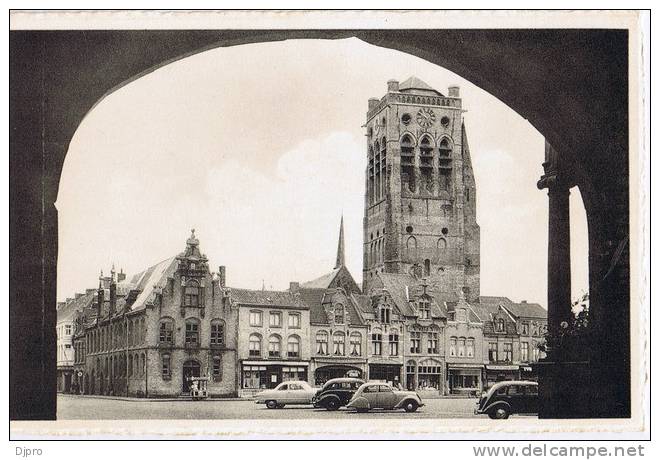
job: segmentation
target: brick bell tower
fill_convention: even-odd
[[[468,301],[479,299],[480,230],[476,220],[476,188],[462,114],[462,103],[457,85],[449,88],[447,97],[414,76],[401,83],[390,79],[387,92],[381,99],[369,99],[366,125],[367,135],[367,157],[364,227],[363,292],[368,293],[373,279],[380,272],[406,274],[425,279],[438,290],[454,295],[463,288]]]

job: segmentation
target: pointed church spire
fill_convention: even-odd
[[[338,245],[335,269],[339,268],[345,265],[345,251],[344,238],[343,219],[343,215],[342,213],[340,224],[340,228]]]

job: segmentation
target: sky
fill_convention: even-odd
[[[547,193],[535,187],[542,172],[544,137],[528,122],[496,98],[455,74],[414,56],[353,40],[295,40],[215,49],[169,64],[113,92],[87,114],[74,136],[66,158],[56,204],[59,217],[58,301],[97,285],[100,269],[107,275],[112,265],[131,275],[181,252],[193,227],[213,272],[221,264],[227,266],[227,283],[233,287],[286,289],[291,281],[305,282],[334,268],[340,219],[344,215],[347,266],[359,284],[362,277],[362,227],[366,154],[365,124],[368,98],[384,96],[388,79],[403,81],[414,74],[445,95],[449,85],[459,85],[477,187],[477,220],[481,228],[481,294],[504,296],[547,304]],[[583,294],[588,285],[586,216],[578,189],[571,192],[572,297]]]

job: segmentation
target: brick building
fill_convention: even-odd
[[[237,385],[236,358],[236,337],[238,313],[228,300],[224,286],[224,267],[216,277],[210,273],[207,258],[199,251],[199,242],[193,232],[187,241],[185,250],[177,256],[169,258],[128,279],[121,272],[118,276],[113,269],[109,277],[101,276],[93,305],[79,320],[79,330],[75,338],[81,357],[77,362],[84,369],[82,378],[84,392],[94,394],[126,395],[147,397],[176,396],[187,393],[189,388],[188,377],[209,376],[208,390],[211,395],[235,395]]]
[[[308,380],[309,376],[310,347],[309,326],[310,321],[309,306],[303,303],[299,294],[285,291],[250,290],[246,289],[228,288],[229,303],[238,311],[237,348],[237,361],[234,366],[240,370],[239,395],[249,397],[264,389],[273,388],[283,381],[290,380]]]
[[[75,360],[75,345],[74,336],[76,319],[80,312],[89,306],[94,299],[95,289],[88,289],[85,294],[79,293],[75,294],[74,298],[69,298],[64,302],[57,303],[57,321],[56,325],[57,339],[57,390],[60,392],[77,392],[79,387],[77,381],[74,368]]]

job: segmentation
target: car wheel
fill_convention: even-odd
[[[492,419],[507,419],[509,416],[509,411],[504,407],[498,407],[489,412],[488,416]]]
[[[404,406],[404,410],[407,412],[414,412],[417,410],[418,406],[417,402],[413,401],[408,401]]]
[[[278,404],[273,400],[270,400],[266,401],[266,407],[270,409],[274,409],[278,407]]]
[[[285,407],[285,404],[278,404],[277,407],[279,409],[281,409]]]
[[[330,399],[326,404],[326,409],[330,411],[335,411],[339,409],[340,405],[338,400],[334,399]]]

